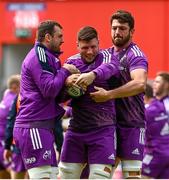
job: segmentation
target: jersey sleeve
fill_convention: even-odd
[[[109,52],[106,50],[105,50],[102,52],[103,56],[103,62],[99,67],[92,71],[96,74],[96,79],[101,80],[107,80],[113,76],[118,77],[120,72],[119,71],[118,61],[115,56],[114,56]]]
[[[36,49],[36,56],[33,58],[36,58],[35,63],[32,67],[31,70],[31,75],[32,75],[34,80],[40,91],[44,97],[56,97],[59,93],[63,86],[66,78],[70,75],[70,72],[64,68],[57,67],[59,68],[55,70],[57,72],[54,72],[55,67],[52,67],[49,63],[49,58],[45,52],[44,48],[37,46]],[[60,63],[59,61],[55,63]]]

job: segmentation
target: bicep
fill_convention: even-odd
[[[141,81],[145,83],[146,83],[147,77],[147,71],[144,69],[134,69],[136,70],[132,70],[130,73],[131,79],[134,80]]]

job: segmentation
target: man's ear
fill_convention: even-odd
[[[50,34],[48,33],[46,34],[45,35],[45,40],[48,42],[50,42],[51,38],[52,38]]]
[[[135,29],[131,29],[131,32],[130,30],[132,37],[135,31]]]
[[[76,43],[77,49],[79,49],[79,44],[77,40]]]

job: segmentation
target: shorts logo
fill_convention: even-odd
[[[31,164],[35,162],[36,162],[36,158],[34,157],[30,157],[32,158],[24,158],[25,165],[26,164]]]
[[[139,155],[140,155],[140,153],[138,149],[138,148],[134,149],[132,152],[132,154]]]
[[[43,155],[43,159],[47,160],[45,159],[51,159],[51,150],[47,151],[47,149]]]
[[[114,160],[115,158],[114,154],[112,154],[107,158],[110,159]]]

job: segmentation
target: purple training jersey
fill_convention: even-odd
[[[163,99],[159,100],[156,99],[154,100],[153,101],[147,109],[146,107],[146,143],[145,152],[148,153],[152,153],[156,152],[164,154],[168,154],[169,157],[169,152],[168,150],[169,146],[168,141],[169,143],[169,96],[168,96]],[[160,149],[159,147],[160,145]]]
[[[50,121],[44,125],[41,126],[42,122],[48,120],[52,120],[57,117],[58,117],[62,114],[63,116],[64,110],[56,103],[55,98],[59,93],[61,89],[64,84],[65,79],[70,75],[69,71],[64,68],[61,68],[61,64],[58,58],[59,54],[52,52],[40,43],[36,43],[34,47],[28,54],[24,60],[22,65],[21,74],[21,81],[20,96],[21,98],[19,112],[15,123],[15,127],[29,127],[30,123],[37,122],[41,122],[35,125],[35,127],[45,126],[50,125]]]
[[[146,137],[145,150],[142,169],[142,174],[153,178],[160,179],[167,179],[169,176],[169,168],[168,170],[169,164],[169,150],[168,152],[169,146],[169,96],[167,96],[160,100],[155,99],[146,110]]]
[[[87,90],[84,95],[83,95],[78,98],[76,98],[72,99],[72,110],[73,116],[71,120],[70,121],[70,128],[75,130],[79,130],[80,132],[84,131],[88,131],[91,129],[97,129],[98,127],[102,127],[110,125],[112,125],[116,122],[115,113],[114,100],[109,101],[102,103],[97,103],[93,100],[91,99],[90,94],[90,93],[95,91],[94,86],[102,87],[108,90],[110,89],[110,86],[108,81],[106,80],[102,80],[96,79],[93,84],[88,87]],[[86,73],[91,71],[98,67],[103,63],[110,62],[112,57],[110,53],[105,54],[105,52],[104,51],[100,51],[98,55],[97,55],[92,63],[88,63],[82,58],[80,54],[77,54],[71,57],[67,60],[67,63],[75,65],[82,73]],[[117,78],[119,74],[118,67],[115,63],[115,61],[113,61],[114,72],[112,72]]]
[[[120,80],[115,78],[112,78],[112,87],[116,88],[117,87],[121,86],[131,81],[131,78],[130,73],[134,70],[139,69],[143,69],[147,72],[148,66],[147,60],[146,58],[142,51],[140,50],[136,44],[132,43],[125,49],[122,49],[119,53],[115,52],[113,47],[109,48],[110,49],[106,50],[116,57],[114,60],[118,61],[119,65],[120,75]],[[144,106],[143,97],[143,93],[140,93],[140,94],[133,96],[123,98],[119,98],[115,100],[117,117],[117,123],[122,126],[131,127],[144,127],[145,123]],[[107,77],[110,77],[114,68],[111,63],[107,64],[104,64],[94,71],[99,79],[105,79],[104,74],[107,74]]]

